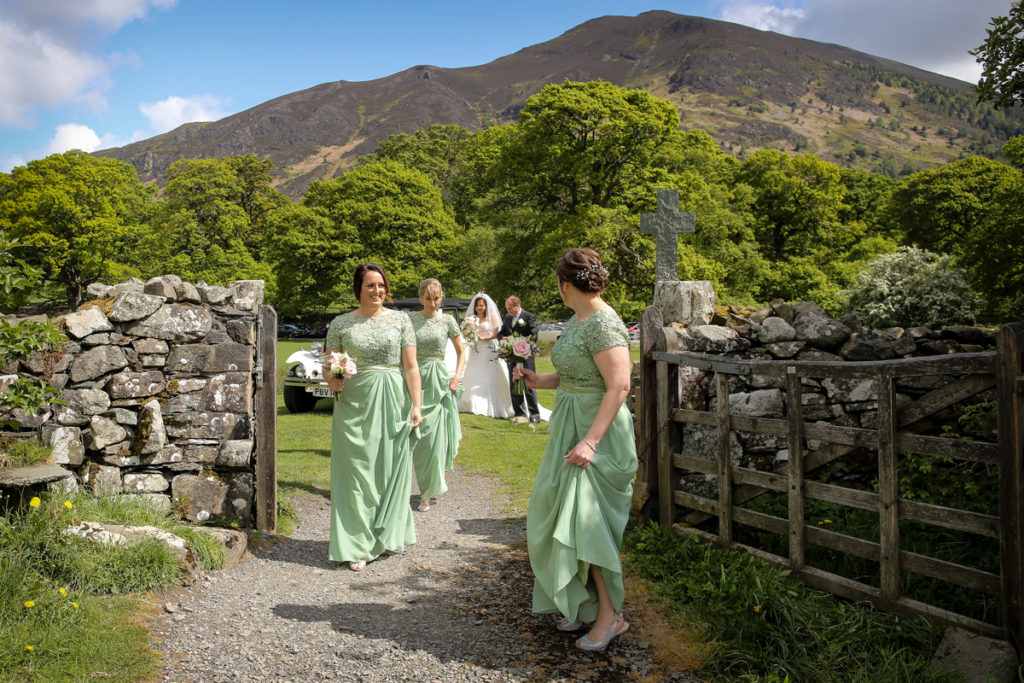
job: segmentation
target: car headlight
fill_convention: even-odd
[[[305,368],[301,365],[297,365],[294,371],[294,375],[297,377],[305,377]]]

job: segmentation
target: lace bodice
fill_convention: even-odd
[[[595,353],[616,346],[629,347],[629,337],[624,323],[612,309],[600,309],[582,321],[577,321],[575,314],[570,318],[552,349],[551,358],[557,373],[562,381],[575,386],[591,388],[605,388],[605,383],[593,359]]]
[[[354,358],[358,367],[379,366],[400,366],[402,349],[416,346],[416,336],[411,322],[404,312],[384,308],[382,315],[370,317],[357,316],[351,312],[335,317],[329,327],[326,338],[326,349],[345,352]]]
[[[417,312],[410,312],[408,315],[415,332],[417,353],[418,358],[444,357],[448,341],[451,338],[459,336],[460,330],[452,315],[444,314],[429,318],[421,315]]]

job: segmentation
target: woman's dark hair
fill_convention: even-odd
[[[374,271],[381,275],[384,284],[386,295],[385,300],[391,301],[391,287],[387,276],[383,268],[375,264],[368,263],[357,266],[355,270],[353,282],[353,291],[358,303],[360,299],[360,294],[363,282],[367,271]]]
[[[609,282],[607,269],[602,265],[600,257],[595,250],[587,248],[573,248],[565,252],[561,257],[556,268],[556,272],[560,282],[569,282],[582,292],[599,293],[608,287]]]
[[[482,301],[485,306],[485,315],[489,314],[489,305],[484,297],[477,296],[473,299],[469,310],[471,314],[475,315],[476,306],[478,301]]]

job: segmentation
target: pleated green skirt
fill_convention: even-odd
[[[549,424],[551,435],[532,491],[527,514],[527,536],[530,561],[534,574],[533,611],[537,613],[560,613],[568,620],[593,621],[598,613],[597,593],[589,579],[590,565],[599,567],[616,611],[621,611],[624,598],[620,552],[623,533],[628,519],[633,479],[637,466],[632,417],[623,405],[600,443],[591,465],[585,469],[565,462],[563,458],[586,434],[596,415],[604,393],[569,387],[564,384],[559,387]]]
[[[422,406],[422,423],[413,433],[413,463],[419,488],[422,498],[433,498],[446,492],[445,471],[453,471],[453,464],[461,439],[461,427],[457,406],[457,397],[449,390],[450,374],[443,359],[425,359],[418,362],[423,393]]]
[[[399,368],[380,369],[360,368],[358,374],[346,380],[342,391],[334,403],[331,457],[331,515],[329,549],[329,560],[341,562],[366,561],[374,559],[387,550],[399,550],[416,541],[410,504],[411,482],[411,449],[408,419],[411,406]]]

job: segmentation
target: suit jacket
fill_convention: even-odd
[[[513,324],[514,316],[508,314],[504,315],[503,324],[499,333],[499,337],[509,337],[513,336],[526,337],[534,341],[537,341],[537,325],[535,316],[527,311],[521,309],[518,315],[518,320]]]

